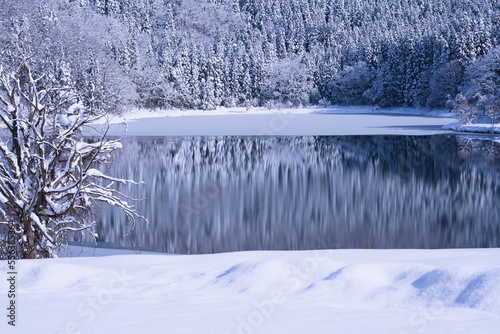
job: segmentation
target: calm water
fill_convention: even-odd
[[[98,232],[103,242],[116,246],[177,253],[275,249],[285,250],[327,248],[437,248],[460,247],[500,247],[500,144],[494,141],[455,136],[406,137],[402,136],[348,136],[344,137],[292,137],[274,138],[258,137],[236,138],[132,138],[124,141],[124,148],[109,171],[111,175],[145,181],[143,185],[119,186],[121,190],[133,197],[145,199],[136,203],[139,212],[149,220],[149,224],[139,221],[131,234],[127,235],[127,220],[118,211],[103,207],[100,213]]]

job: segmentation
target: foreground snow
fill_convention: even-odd
[[[287,333],[498,333],[500,324],[500,249],[468,249],[464,250],[354,250],[270,252],[247,252],[205,255],[124,255],[18,261],[18,318],[15,330],[2,321],[0,333]],[[1,261],[0,266],[3,277],[7,275],[6,261]],[[7,292],[6,280],[2,278],[0,288]],[[113,254],[109,249],[100,254]]]
[[[127,135],[132,136],[280,136],[323,135],[428,135],[451,132],[442,129],[443,126],[456,121],[455,115],[442,111],[436,111],[430,112],[425,110],[404,108],[384,109],[377,109],[370,107],[331,107],[327,108],[313,107],[315,108],[283,109],[270,110],[263,108],[256,108],[248,110],[241,108],[226,109],[222,108],[212,111],[189,110],[185,111],[175,110],[157,111],[135,110],[122,116],[110,118],[111,127],[108,134],[119,136],[124,133],[126,127],[120,123],[127,123],[128,128]],[[98,130],[101,125],[97,125]]]

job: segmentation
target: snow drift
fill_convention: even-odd
[[[7,332],[72,333],[318,333],[447,333],[496,333],[500,324],[500,249],[470,249],[466,250],[335,250],[280,252],[248,252],[202,255],[125,255],[84,258],[68,258],[18,262],[19,277],[18,292],[19,316],[17,329],[7,328]],[[0,262],[2,274],[7,275],[6,262]]]

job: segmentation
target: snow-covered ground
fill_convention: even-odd
[[[463,249],[459,250],[339,250],[272,252],[243,252],[203,255],[124,255],[17,261],[17,327],[8,326],[5,315],[0,327],[0,333],[159,333],[287,333],[398,333],[498,333],[500,326],[500,249]],[[2,309],[6,312],[7,270],[6,261],[0,261]],[[116,252],[108,250],[99,255],[109,255]]]
[[[230,109],[222,108],[212,111],[193,110],[189,111],[175,110],[152,111],[140,110],[134,110],[121,116],[117,116],[110,119],[111,126],[109,134],[119,136],[124,133],[125,127],[121,122],[126,122],[128,127],[127,135],[132,136],[241,136],[264,135],[278,136],[293,135],[427,135],[451,132],[441,129],[445,125],[456,122],[456,116],[445,111],[429,111],[422,109],[399,108],[387,109],[378,109],[370,107],[314,107],[310,108],[286,109],[277,109],[253,108],[249,110],[242,108],[234,108]]]

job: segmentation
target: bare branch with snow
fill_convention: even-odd
[[[118,207],[127,215],[133,226],[138,218],[142,218],[130,204],[126,195],[112,188],[115,183],[137,183],[133,181],[109,176],[99,170],[99,166],[109,163],[113,152],[121,148],[120,140],[106,139],[106,132],[94,142],[84,141],[82,135],[83,128],[99,118],[97,111],[83,104],[76,90],[69,85],[59,85],[51,73],[34,73],[29,57],[19,56],[15,64],[5,62],[0,65],[0,118],[2,126],[0,138],[0,224],[13,223],[18,236],[17,245],[22,258],[55,257],[54,250],[66,242],[69,233],[88,233],[95,239],[97,235],[94,230],[96,223],[91,220],[93,206],[99,202]]]

